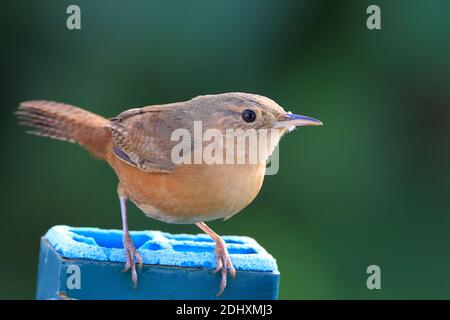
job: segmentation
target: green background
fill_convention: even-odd
[[[60,224],[120,229],[121,223],[116,190],[117,178],[104,162],[94,160],[78,146],[28,135],[17,124],[13,111],[22,100],[45,99],[72,103],[110,118],[131,107],[186,100],[198,95],[234,91],[258,93],[272,98],[287,110],[321,119],[326,126],[319,128],[305,128],[290,134],[280,142],[280,173],[267,177],[257,200],[231,220],[211,222],[210,226],[220,234],[248,235],[255,238],[277,259],[281,274],[280,299],[450,298],[450,1],[264,1],[56,1],[2,1],[0,13],[1,112],[0,123],[1,158],[0,229],[0,298],[33,298],[35,293],[39,239],[52,225]],[[130,229],[156,229],[172,232],[199,233],[192,225],[169,225],[146,218],[136,207],[130,205]],[[66,8],[70,3],[81,6],[82,31],[69,31],[66,27]],[[382,30],[369,31],[366,27],[366,7],[375,3],[381,7]],[[366,267],[372,264],[380,265],[382,274],[382,290],[368,290],[366,286]]]

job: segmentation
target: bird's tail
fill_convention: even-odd
[[[104,159],[106,155],[106,147],[111,139],[111,135],[105,127],[110,121],[100,116],[80,108],[70,105],[61,103],[46,101],[27,101],[21,103],[18,109],[17,114],[19,118],[20,124],[28,126],[32,128],[28,133],[39,135],[80,144],[96,157]]]

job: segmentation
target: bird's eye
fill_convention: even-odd
[[[242,116],[243,120],[249,123],[252,122],[254,122],[256,118],[256,115],[254,111],[247,109],[243,111]]]

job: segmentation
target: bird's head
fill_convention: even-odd
[[[301,115],[297,115],[290,112],[286,112],[282,107],[272,100],[266,97],[254,94],[242,93],[226,93],[222,94],[201,96],[195,98],[190,101],[199,110],[202,120],[208,127],[220,129],[253,129],[257,130],[262,129],[277,129],[282,133],[301,126],[321,126],[322,122],[313,118]]]
[[[188,102],[189,117],[187,114],[185,118],[194,117],[190,120],[201,120],[203,130],[214,129],[226,134],[231,130],[236,136],[245,135],[247,139],[250,132],[254,131],[259,139],[263,132],[269,134],[269,141],[267,144],[267,149],[263,152],[266,158],[273,152],[283,134],[292,130],[297,127],[306,126],[318,126],[323,125],[321,121],[306,116],[298,115],[285,111],[282,107],[272,100],[266,97],[258,95],[245,93],[226,93],[222,94],[200,96],[193,99]],[[261,148],[255,142],[252,148]]]

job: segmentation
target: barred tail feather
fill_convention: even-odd
[[[21,103],[16,113],[19,119],[19,123],[32,128],[28,133],[76,143],[80,144],[95,156],[104,159],[106,152],[106,148],[111,138],[111,133],[104,127],[109,124],[109,120],[83,109],[70,105],[56,102],[46,101],[27,101]]]

